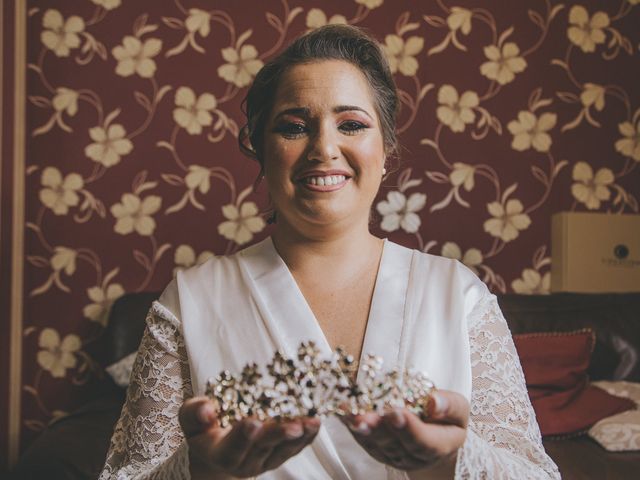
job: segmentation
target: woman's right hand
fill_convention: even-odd
[[[304,418],[280,422],[271,421],[263,422],[253,419],[247,419],[236,423],[231,427],[222,428],[219,424],[213,402],[207,397],[201,396],[186,400],[179,411],[179,421],[188,443],[191,475],[193,479],[204,478],[225,479],[231,477],[241,478],[252,477],[276,468],[303,449],[313,441],[320,427],[320,420],[316,418]]]

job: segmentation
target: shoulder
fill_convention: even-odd
[[[412,253],[412,280],[427,289],[437,288],[446,290],[447,298],[457,298],[464,302],[465,312],[470,313],[482,298],[491,295],[485,283],[479,278],[475,272],[458,260],[406,248],[397,244],[390,242],[394,249],[401,249]]]
[[[180,314],[184,305],[196,306],[218,301],[224,301],[226,295],[231,291],[240,291],[244,283],[241,264],[248,257],[257,255],[260,251],[265,250],[264,246],[268,242],[264,241],[229,255],[220,255],[212,257],[200,264],[178,271],[175,277],[167,286],[156,303],[161,307],[154,307],[158,312],[164,308],[173,314],[176,318],[180,318]]]

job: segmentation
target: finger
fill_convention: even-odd
[[[419,463],[423,466],[431,462],[434,457],[434,453],[418,441],[415,434],[409,426],[408,416],[412,416],[419,420],[415,415],[405,409],[396,409],[386,413],[383,419],[380,435],[385,435],[387,438],[384,452],[394,465],[398,464]]]
[[[350,416],[346,417],[342,420],[355,436],[369,436],[373,430],[379,425],[382,420],[381,416],[373,412],[368,412],[361,415]]]
[[[287,460],[301,452],[305,448],[313,441],[318,432],[320,427],[320,423],[319,419],[303,419],[302,423],[304,430],[303,436],[298,439],[295,439],[288,442],[284,442],[274,448],[265,463],[265,469],[268,470],[275,469]]]
[[[264,424],[263,427],[252,443],[251,447],[246,453],[239,468],[243,475],[251,476],[256,472],[261,472],[265,470],[265,464],[271,455],[274,449],[283,443],[291,442],[302,437],[304,432],[301,422],[295,420],[282,422],[270,421]]]
[[[466,437],[466,429],[456,425],[450,424],[426,423],[411,412],[406,410],[389,414],[389,419],[385,418],[384,424],[390,435],[394,435],[405,451],[413,458],[425,462],[432,462],[455,451],[463,444]],[[393,417],[401,412],[406,423],[400,427]]]
[[[300,439],[304,436],[304,429],[301,420],[278,422],[273,421],[265,423],[260,433],[254,441],[250,450],[246,453],[238,470],[243,476],[251,476],[258,472],[262,472],[270,469],[267,464],[275,449],[284,444],[292,443]]]
[[[184,433],[187,438],[203,432],[216,423],[217,419],[216,411],[214,405],[208,397],[200,396],[187,399],[179,409],[179,422]]]
[[[430,422],[445,423],[460,426],[458,427],[466,428],[468,424],[470,407],[468,402],[464,396],[456,392],[442,390],[438,390],[432,394],[428,409],[428,415],[426,421]]]
[[[218,447],[211,450],[210,457],[213,464],[226,471],[231,471],[242,465],[248,453],[253,446],[257,438],[261,435],[263,428],[262,422],[254,419],[246,419],[237,423],[219,443]]]

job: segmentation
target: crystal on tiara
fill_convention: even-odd
[[[386,409],[406,407],[423,418],[427,417],[429,398],[435,386],[424,374],[411,369],[384,371],[381,357],[369,354],[364,357],[358,378],[358,365],[354,358],[339,348],[328,358],[320,358],[320,352],[313,341],[300,343],[296,358],[288,358],[281,352],[277,351],[266,367],[261,369],[254,363],[246,365],[240,374],[234,375],[228,371],[223,371],[214,379],[207,381],[206,393],[217,404],[220,425],[226,426],[250,416],[260,420],[273,419],[278,420],[305,416],[352,415],[372,411],[382,414]]]

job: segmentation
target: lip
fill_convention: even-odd
[[[333,192],[342,189],[350,180],[352,176],[350,173],[344,170],[334,169],[329,170],[312,170],[303,172],[295,177],[295,182],[305,189],[316,192]],[[315,185],[305,182],[304,179],[317,176],[329,176],[332,175],[341,175],[345,177],[345,181],[339,184],[331,185]]]

